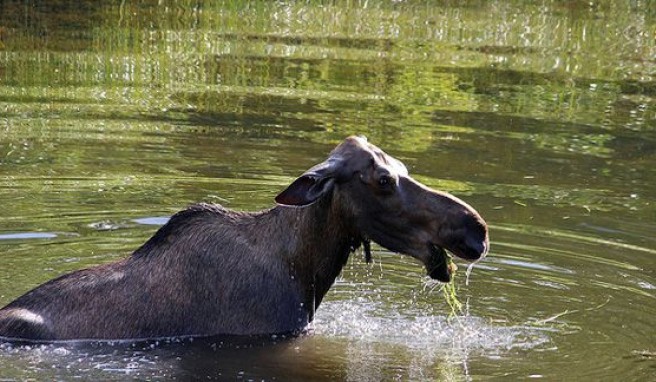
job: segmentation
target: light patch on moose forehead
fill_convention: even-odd
[[[385,161],[387,165],[391,170],[399,175],[406,176],[408,176],[408,168],[399,160],[388,155],[385,156]]]
[[[24,321],[36,324],[43,324],[44,320],[42,316],[31,311],[23,308],[15,308],[7,312],[7,316],[15,319]]]
[[[399,175],[404,176],[408,176],[409,174],[406,166],[400,161],[395,158],[390,156],[379,149],[373,151],[379,159],[388,166],[391,170]]]
[[[409,174],[406,166],[400,161],[394,158],[391,158],[393,168],[396,170],[399,175],[408,176],[409,176]]]

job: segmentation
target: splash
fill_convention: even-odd
[[[537,347],[548,342],[549,338],[543,330],[534,327],[519,325],[504,326],[490,323],[481,318],[472,316],[458,316],[455,321],[446,316],[434,315],[424,312],[384,307],[382,303],[361,299],[353,301],[341,301],[327,302],[318,313],[314,327],[315,334],[385,344],[403,346],[411,350],[442,352],[446,354],[468,353],[475,351],[485,355],[495,355],[515,349],[528,349]],[[382,316],[379,312],[386,312]]]

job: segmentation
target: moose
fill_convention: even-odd
[[[175,214],[144,244],[128,257],[115,262],[72,272],[42,284],[0,309],[0,339],[33,341],[146,339],[189,336],[286,334],[301,332],[313,319],[315,312],[352,252],[361,247],[370,259],[370,240],[389,250],[411,256],[423,263],[430,277],[447,283],[451,278],[450,253],[467,261],[476,261],[486,256],[489,246],[487,224],[472,207],[450,194],[433,190],[411,178],[404,164],[367,141],[365,137],[351,136],[338,145],[325,161],[307,170],[276,197],[276,206],[260,212],[238,212],[212,204],[195,204]]]

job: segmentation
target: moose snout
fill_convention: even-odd
[[[468,261],[476,261],[485,257],[489,249],[489,238],[487,225],[477,213],[468,211],[458,227],[450,231],[444,241],[444,246],[456,256]]]
[[[428,245],[430,256],[423,261],[431,278],[444,282],[450,282],[454,270],[450,265],[450,256],[446,253],[447,250],[457,257],[470,262],[474,262],[479,260],[486,256],[489,246],[489,242],[486,225],[481,220],[481,224],[477,224],[473,226],[460,227],[454,230],[442,230],[434,242],[432,242]],[[446,231],[450,232],[444,237]]]
[[[463,248],[461,252],[462,256],[461,257],[465,259],[474,261],[479,260],[483,258],[487,255],[489,244],[487,237],[487,234],[482,240],[478,235],[474,235],[470,233],[465,237]]]
[[[489,249],[489,236],[487,224],[476,210],[460,199],[448,193],[432,191],[428,210],[435,216],[434,236],[431,243],[447,250],[457,257],[467,261],[476,261],[485,257]]]

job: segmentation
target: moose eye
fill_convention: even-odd
[[[386,175],[382,175],[379,179],[378,182],[379,186],[383,187],[384,188],[388,187],[393,184],[393,180],[390,176]]]

